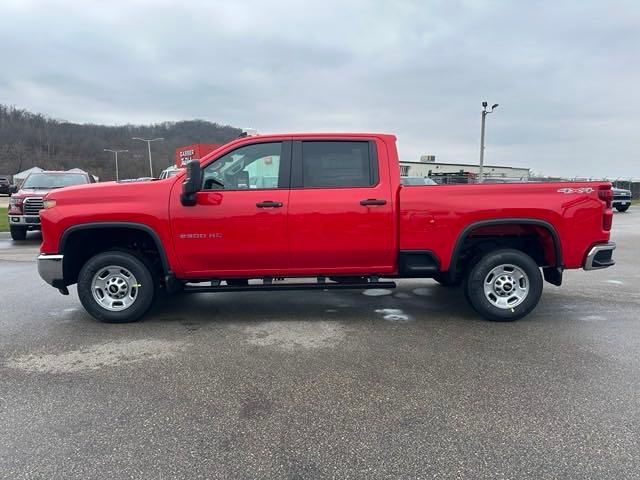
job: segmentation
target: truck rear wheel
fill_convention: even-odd
[[[96,255],[87,261],[80,271],[78,279],[78,295],[83,306],[93,317],[103,322],[112,323],[124,323],[139,320],[152,306],[155,294],[155,283],[149,267],[143,260],[129,253],[118,251],[108,251]]]
[[[17,241],[21,241],[26,239],[27,231],[27,229],[23,227],[12,227],[14,226],[10,227],[10,233],[13,240]]]
[[[500,249],[489,253],[482,257],[473,267],[464,281],[465,295],[472,307],[487,320],[496,321],[513,321],[528,315],[537,305],[542,294],[543,282],[539,267],[531,257],[521,251],[512,249]]]

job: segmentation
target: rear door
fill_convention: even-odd
[[[373,139],[356,138],[352,140],[323,140],[319,139],[297,140],[293,142],[292,185],[289,201],[290,266],[295,272],[312,274],[317,273],[384,273],[393,271],[396,258],[393,215],[394,209],[385,147]],[[380,152],[385,158],[381,161]]]

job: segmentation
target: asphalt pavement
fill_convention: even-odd
[[[39,280],[34,260],[40,239],[37,233],[18,247],[0,233],[0,479],[241,478],[303,478],[640,479],[640,208],[613,217],[617,266],[603,271],[568,271],[561,289],[547,284],[540,305],[533,314],[517,322],[504,324],[481,321],[465,304],[460,290],[442,288],[432,281],[401,281],[397,290],[201,294],[163,298],[144,322],[125,325],[100,324],[82,310],[74,288],[69,296],[62,296]]]

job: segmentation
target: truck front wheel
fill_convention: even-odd
[[[95,318],[101,321],[109,323],[124,323],[139,320],[152,306],[155,294],[155,283],[149,268],[143,260],[131,254],[119,251],[108,251],[96,255],[87,261],[79,273],[77,290],[80,300],[85,309]]]
[[[27,231],[27,229],[23,227],[12,227],[14,226],[10,227],[10,232],[11,236],[14,241],[21,241],[26,239]]]
[[[542,275],[538,266],[532,258],[519,250],[509,249],[500,249],[489,253],[482,257],[473,267],[464,281],[465,295],[473,308],[487,320],[496,321],[512,321],[522,318],[531,312],[537,305],[541,296],[543,285]]]

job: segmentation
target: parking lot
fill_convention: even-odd
[[[0,478],[488,478],[640,478],[640,208],[614,217],[617,266],[604,271],[567,271],[563,288],[546,285],[541,304],[532,315],[515,323],[501,324],[482,321],[466,306],[461,291],[442,288],[432,281],[401,281],[397,290],[201,294],[164,298],[144,322],[124,325],[100,324],[83,311],[73,288],[69,297],[62,296],[39,280],[34,261],[40,239],[37,233],[18,247],[0,233]]]

